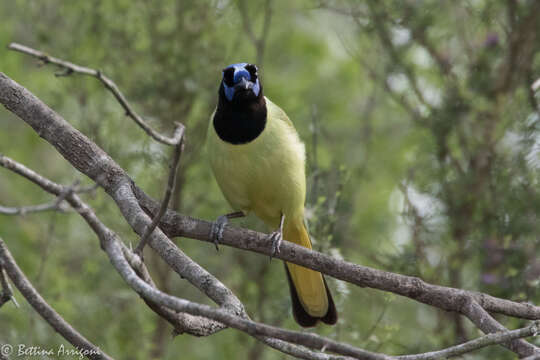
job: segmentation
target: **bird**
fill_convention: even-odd
[[[257,65],[249,63],[236,63],[222,69],[222,78],[219,86],[217,106],[210,118],[206,142],[211,168],[220,189],[235,212],[218,217],[212,226],[211,235],[217,247],[229,219],[245,216],[252,212],[271,229],[276,229],[267,237],[272,243],[272,255],[279,253],[279,248],[283,239],[311,249],[312,245],[304,220],[304,206],[306,194],[305,149],[293,124],[284,111],[263,95],[263,89]],[[334,326],[338,317],[334,301],[325,279],[321,273],[299,265],[285,262],[285,269],[288,281],[294,318],[301,327],[312,327],[321,322]]]

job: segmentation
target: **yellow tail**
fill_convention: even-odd
[[[314,326],[319,319],[328,324],[334,324],[337,320],[337,313],[332,298],[322,274],[316,271],[291,263],[286,263],[286,268],[289,278],[289,284],[291,288],[291,295],[293,302],[293,311],[295,318],[300,325],[305,326]],[[305,247],[311,249],[311,242],[303,221],[294,221],[286,222],[283,233],[284,239]]]

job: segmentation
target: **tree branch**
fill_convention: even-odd
[[[455,311],[460,312],[460,303],[463,299],[472,298],[488,311],[514,317],[533,320],[540,319],[540,307],[525,303],[520,303],[491,296],[486,294],[430,284],[418,278],[384,271],[340,260],[314,250],[310,250],[290,242],[283,242],[280,249],[280,253],[274,257],[313,269],[347,282],[363,287],[367,287],[390,292],[413,299],[417,301],[449,311]],[[210,235],[212,223],[187,216],[168,210],[162,219],[160,227],[166,234],[172,237],[180,236],[208,242],[213,241]],[[270,256],[271,246],[268,242],[265,234],[250,230],[231,226],[226,226],[220,244],[251,251]],[[140,202],[142,207],[152,214],[157,210],[157,203],[151,199],[141,190],[136,187],[136,195]]]
[[[316,349],[323,349],[359,359],[392,359],[388,356],[370,352],[328,339],[315,334],[291,331],[255,322],[232,314],[224,310],[213,308],[168,295],[152,287],[140,279],[131,268],[123,256],[119,242],[111,231],[107,233],[103,230],[98,232],[105,250],[109,256],[112,264],[128,284],[142,296],[172,309],[198,316],[202,316],[216,320],[253,336],[265,336],[299,344]]]
[[[86,353],[86,356],[92,359],[107,359],[112,360],[112,358],[89,341],[68,323],[47,303],[35,289],[20,269],[16,263],[3,240],[0,237],[0,263],[13,283],[29,303],[40,315],[47,322],[59,333],[75,347],[80,350]]]
[[[141,219],[147,218],[140,208],[131,188],[131,180],[125,173],[109,156],[82,134],[74,129],[63,119],[43,104],[40,100],[0,72],[0,102],[9,109],[17,108],[21,118],[32,117],[38,133],[47,139],[69,160],[74,154],[77,159],[73,165],[84,173],[89,175],[109,193],[117,203],[128,223],[136,230],[142,231],[146,225]],[[241,316],[246,316],[243,306],[230,290],[188,258],[166,238],[158,237],[157,244],[149,243],[168,263],[172,267],[225,309]],[[62,193],[62,187],[42,177],[33,171],[1,155],[0,164],[35,182],[47,191],[57,194]],[[322,360],[334,357],[316,356],[311,352],[299,347],[274,339],[270,339],[262,335],[254,334],[257,338],[276,349],[306,359],[316,358]],[[77,151],[69,151],[69,146],[61,141],[55,142],[55,131],[69,131],[63,134],[72,139]],[[14,93],[5,92],[5,81],[18,87]],[[23,98],[30,102],[27,109],[18,108],[19,102]],[[223,328],[221,326],[217,329],[213,326],[210,331],[203,335],[208,335]],[[77,210],[81,213],[85,213],[89,207]],[[43,125],[52,120],[51,127]],[[77,195],[72,194],[68,200]],[[155,231],[152,237],[157,236]],[[165,236],[159,231],[160,236]]]
[[[525,303],[519,303],[481,293],[429,284],[418,278],[388,272],[359,265],[333,258],[327,255],[300,246],[290,242],[283,242],[279,253],[274,257],[313,269],[342,280],[364,287],[368,287],[394,293],[448,311],[464,314],[484,332],[506,331],[506,329],[489,315],[487,311],[515,317],[534,320],[540,319],[540,307]],[[161,226],[164,232],[170,236],[179,236],[212,242],[210,234],[211,223],[181,215],[169,210],[164,217]],[[264,234],[245,229],[226,226],[220,244],[268,255],[272,252]],[[519,350],[520,355],[527,354],[537,351],[535,347],[523,341],[514,340],[515,344],[511,346],[512,350]],[[139,190],[137,194],[144,208],[151,212],[156,205],[152,205],[152,200]],[[463,304],[474,304],[475,309],[480,308],[482,312],[472,312]]]
[[[540,322],[536,321],[523,328],[510,331],[496,332],[485,335],[473,340],[439,351],[435,351],[421,354],[400,356],[396,359],[403,360],[416,360],[439,359],[445,359],[450,357],[462,355],[487,346],[497,344],[508,342],[512,340],[533,336],[537,336],[539,332]]]
[[[158,212],[154,217],[151,223],[141,237],[140,241],[135,250],[135,253],[139,254],[142,258],[142,253],[148,239],[148,238],[154,230],[167,209],[172,192],[176,185],[176,176],[179,162],[183,147],[183,139],[185,128],[182,124],[178,124],[175,133],[175,138],[179,139],[177,144],[174,146],[173,157],[169,172],[168,181],[164,197]]]
[[[0,102],[34,128],[40,135],[57,148],[60,153],[78,169],[99,183],[116,202],[124,216],[137,233],[141,233],[151,222],[149,217],[141,213],[142,209],[154,215],[160,206],[137,188],[121,168],[104,152],[29,92],[0,73]],[[521,304],[483,294],[428,284],[417,278],[381,271],[335,259],[285,241],[277,257],[359,285],[396,293],[439,308],[464,314],[474,322],[491,321],[485,310],[523,318],[536,319],[540,318],[540,308],[529,304]],[[183,261],[193,262],[172,244],[162,231],[170,235],[180,235],[210,241],[210,223],[190,218],[171,211],[166,211],[158,229],[151,234],[149,243],[177,272],[191,276],[196,286],[215,284],[210,292],[206,287],[201,289],[212,298],[220,300],[235,298],[233,294],[213,277],[209,278],[194,267],[186,273]],[[321,338],[299,336],[295,333],[283,333],[280,329],[252,322],[225,311],[196,304],[164,294],[139,279],[130,267],[122,270],[122,275],[135,290],[151,300],[173,309],[200,316],[208,317],[256,336],[261,335],[284,339],[308,346],[317,346],[323,344]],[[264,234],[244,229],[227,227],[221,243],[269,255],[271,250]],[[328,350],[358,355],[359,348],[342,348],[340,344],[333,344]],[[532,345],[525,343],[529,346],[520,356],[532,354],[535,350]],[[111,241],[107,250],[113,252],[122,251]],[[124,257],[115,260],[115,266],[123,265]],[[468,309],[466,304],[481,309],[484,313]],[[495,331],[491,325],[482,329],[487,332]]]
[[[74,193],[69,191],[70,187],[63,186],[47,179],[21,164],[16,162],[11,159],[0,154],[0,165],[26,178],[39,186],[46,191],[59,196],[62,194],[73,195]],[[197,336],[207,336],[223,329],[224,325],[213,322],[211,323],[199,321],[200,328],[194,328],[195,324],[190,318],[179,316],[173,316],[169,313],[156,311],[161,309],[150,308],[155,311],[160,315],[171,315],[164,317],[170,322],[174,320],[173,326],[177,329],[183,329],[184,331]],[[86,204],[82,203],[78,197],[74,198],[70,195],[66,200],[70,202],[76,201],[74,206],[72,202],[72,206],[76,211],[81,211],[80,209],[86,210],[90,208]],[[133,263],[142,263],[138,257],[130,252]],[[141,269],[141,266],[137,266],[136,269]],[[181,322],[183,320],[190,324]]]
[[[184,313],[179,313],[160,305],[145,298],[143,298],[146,304],[161,317],[174,326],[174,335],[178,335],[186,333],[196,336],[208,336],[227,327],[222,324],[203,317],[195,316]],[[155,283],[151,277],[141,257],[131,251],[122,243],[121,244],[124,256],[132,268],[134,269],[138,276],[151,286],[157,289]]]
[[[105,87],[110,91],[122,107],[128,117],[129,117],[152,138],[157,141],[167,145],[175,146],[179,141],[181,134],[176,134],[171,138],[165,136],[160,134],[151,128],[140,115],[137,114],[114,82],[98,70],[85,67],[63,60],[50,56],[45,53],[17,43],[9,43],[8,49],[20,52],[31,56],[37,58],[47,64],[53,64],[65,69],[65,73],[56,73],[55,76],[66,76],[75,73],[94,77],[101,81]]]
[[[5,215],[25,215],[29,213],[32,213],[48,211],[60,211],[64,212],[68,209],[62,203],[58,203],[56,200],[52,202],[36,205],[17,207],[10,207],[0,206],[0,214]]]
[[[264,337],[263,341],[273,343],[273,347],[281,349],[280,343],[272,340],[277,339],[302,345],[316,349],[324,349],[345,355],[352,356],[358,359],[379,360],[391,359],[383,354],[372,353],[347,344],[341,343],[313,334],[292,331],[286,330],[249,320],[245,314],[236,315],[226,310],[213,308],[209,306],[196,303],[169,295],[160,291],[140,278],[132,268],[124,253],[131,252],[122,243],[117,235],[100,221],[90,207],[86,204],[75,194],[69,193],[66,199],[70,204],[83,218],[100,239],[101,246],[110,258],[112,264],[128,284],[146,300],[158,305],[195,316],[209,318],[242,331],[258,339]],[[49,192],[58,195],[66,191],[64,187],[49,180],[20,164],[4,156],[0,156],[0,165],[5,167],[25,177]],[[131,253],[128,258],[132,257],[132,262],[141,262],[135,265],[140,268],[142,261],[136,260],[137,254]],[[290,348],[291,344],[287,344],[286,350]],[[143,271],[144,276],[147,276],[147,272]],[[0,260],[2,254],[0,249]]]
[[[1,307],[7,302],[11,300],[12,300],[14,304],[18,307],[18,304],[13,296],[9,283],[8,283],[4,274],[4,270],[0,261],[0,284],[1,288],[0,297],[0,307]]]
[[[80,193],[92,191],[97,187],[93,186],[86,188],[79,188],[78,183],[80,182],[77,180],[70,186],[65,188],[65,189],[54,201],[47,203],[29,206],[25,206],[17,208],[15,207],[8,207],[0,206],[0,214],[7,215],[26,215],[27,213],[49,211],[53,210],[56,211],[67,212],[69,208],[65,206],[64,202],[65,198],[69,193],[73,192]]]
[[[475,325],[485,333],[505,332],[509,331],[504,326],[497,321],[477,302],[471,299],[468,299],[463,305],[463,314],[469,318]],[[503,342],[501,344],[516,353],[521,357],[530,356],[528,355],[535,354],[540,355],[540,349],[522,339],[516,339]]]
[[[0,102],[8,109],[24,120],[43,138],[53,145],[73,166],[99,184],[115,201],[123,216],[136,233],[141,235],[153,221],[141,208],[133,192],[132,187],[133,182],[121,167],[100,148],[72,126],[28,91],[0,72]],[[219,305],[237,314],[245,313],[243,306],[233,293],[216,278],[186,255],[158,228],[148,237],[148,243],[181,277],[186,279]]]

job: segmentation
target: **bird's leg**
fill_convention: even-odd
[[[216,247],[216,250],[219,251],[218,243],[222,241],[223,233],[225,227],[228,223],[229,218],[230,219],[244,217],[245,213],[241,211],[237,211],[239,212],[235,212],[219,216],[216,221],[212,223],[211,232],[211,236]]]
[[[272,241],[272,246],[271,250],[270,261],[271,261],[274,255],[279,253],[280,251],[280,246],[283,239],[283,229],[285,217],[284,214],[281,214],[280,223],[279,228],[267,236],[270,238],[268,239]]]

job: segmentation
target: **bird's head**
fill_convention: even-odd
[[[223,69],[222,74],[222,82],[223,94],[229,102],[238,101],[240,102],[248,100],[254,100],[258,98],[261,92],[261,85],[258,76],[258,69],[255,65],[247,63],[238,63],[230,65]]]

